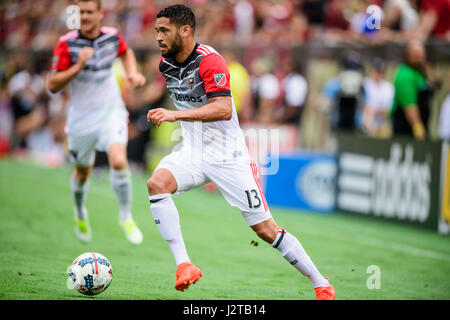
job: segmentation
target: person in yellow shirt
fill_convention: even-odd
[[[237,59],[235,52],[231,50],[226,50],[223,55],[227,64],[230,74],[230,86],[233,98],[235,104],[235,108],[241,121],[249,120],[251,112],[251,101],[250,78],[248,71],[246,69]]]

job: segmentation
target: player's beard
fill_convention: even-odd
[[[174,57],[181,51],[182,41],[180,33],[179,34],[178,30],[174,41],[173,42],[171,48],[167,47],[167,51],[166,53],[162,53],[162,56],[165,58],[170,58]]]

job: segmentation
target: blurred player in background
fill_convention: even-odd
[[[183,291],[202,276],[201,270],[192,264],[186,250],[179,223],[179,214],[172,198],[172,193],[182,193],[211,179],[230,205],[238,207],[249,226],[256,232],[259,237],[279,250],[284,258],[311,281],[318,300],[335,299],[335,290],[320,273],[296,237],[277,225],[271,215],[263,193],[255,162],[250,160],[244,138],[240,128],[230,89],[230,76],[224,58],[209,46],[196,43],[194,36],[196,21],[191,9],[183,5],[174,5],[161,10],[157,15],[156,25],[157,39],[162,55],[159,69],[166,79],[169,92],[178,110],[168,110],[161,107],[148,111],[148,120],[158,126],[164,122],[180,121],[183,138],[183,146],[162,159],[160,163],[147,183],[149,194],[150,208],[161,235],[167,242],[174,256],[177,265],[175,289]]]
[[[52,73],[48,81],[48,88],[53,94],[68,86],[70,98],[66,129],[68,154],[75,168],[71,181],[71,188],[75,207],[76,233],[81,241],[91,241],[91,231],[85,202],[89,184],[89,179],[95,159],[95,150],[107,151],[110,168],[110,179],[119,204],[119,223],[129,241],[135,244],[142,243],[143,237],[132,216],[131,209],[132,198],[130,172],[127,161],[126,147],[128,136],[127,120],[128,114],[122,99],[118,83],[112,71],[113,63],[117,56],[121,59],[131,88],[145,84],[145,79],[137,70],[136,60],[133,51],[129,48],[118,30],[111,27],[102,27],[101,23],[104,13],[101,7],[101,0],[79,0],[81,30],[74,30],[61,37],[54,51],[52,66]]]

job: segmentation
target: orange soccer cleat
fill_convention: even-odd
[[[335,294],[336,296],[335,290],[332,285],[329,286],[325,287],[320,287],[314,288],[314,289],[316,293],[316,300],[335,300]],[[325,277],[325,279],[326,279],[328,280],[329,279]]]
[[[175,289],[180,291],[184,291],[186,289],[192,284],[196,283],[202,275],[202,274],[201,270],[191,263],[187,262],[186,263],[182,263],[177,266],[176,276],[176,280]]]

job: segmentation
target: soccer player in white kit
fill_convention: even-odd
[[[180,150],[175,151],[163,158],[147,183],[151,211],[162,237],[166,240],[174,256],[177,265],[175,289],[183,291],[202,276],[201,270],[191,263],[183,239],[179,222],[179,215],[171,195],[187,191],[195,186],[201,185],[208,179],[214,182],[229,204],[239,208],[245,220],[258,236],[279,250],[284,258],[311,281],[318,300],[334,299],[335,291],[326,278],[322,276],[301,245],[297,238],[276,224],[269,211],[257,172],[257,166],[249,157],[243,134],[240,129],[230,90],[230,76],[224,59],[210,46],[197,44],[194,39],[195,16],[189,7],[182,5],[174,5],[161,10],[157,15],[156,25],[157,39],[162,55],[160,71],[166,79],[168,89],[177,109],[175,111],[162,108],[153,109],[148,112],[147,119],[157,126],[166,121],[172,122],[179,121],[182,129],[183,145]]]
[[[119,224],[129,241],[135,244],[142,243],[143,237],[133,218],[131,211],[132,198],[130,172],[127,161],[126,148],[128,137],[128,113],[123,102],[118,84],[112,69],[113,61],[118,57],[122,60],[131,88],[145,84],[145,78],[137,70],[136,60],[133,51],[128,47],[121,34],[114,28],[100,26],[104,14],[101,8],[101,0],[78,0],[80,11],[80,30],[74,30],[61,37],[54,51],[51,72],[48,82],[48,87],[51,92],[55,93],[68,86],[70,98],[66,127],[68,153],[71,161],[76,166],[70,182],[75,208],[74,216],[76,224],[75,231],[79,239],[86,242],[91,240],[91,231],[85,202],[89,184],[89,179],[95,159],[95,150],[107,151],[110,168],[110,180],[119,204]]]

